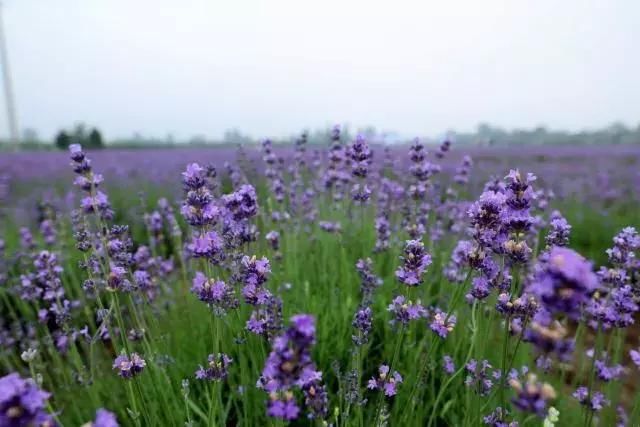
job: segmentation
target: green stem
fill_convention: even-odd
[[[400,330],[400,336],[397,341],[394,351],[393,357],[389,366],[389,369],[383,380],[385,384],[388,380],[390,376],[391,376],[403,342],[404,336],[405,325],[403,325]],[[380,390],[380,393],[376,407],[375,416],[375,420],[374,424],[375,426],[379,425],[379,421],[381,413],[383,398],[384,400],[384,390]]]

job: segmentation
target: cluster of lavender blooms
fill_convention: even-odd
[[[9,427],[18,426],[32,426],[53,427],[57,424],[52,415],[47,410],[47,402],[51,395],[47,392],[39,388],[33,379],[25,379],[16,373],[12,373],[0,378],[0,425]]]
[[[552,386],[547,383],[540,382],[534,374],[529,374],[523,384],[516,379],[512,379],[508,382],[514,390],[517,396],[512,400],[515,407],[522,411],[535,414],[543,418],[546,415],[548,402],[556,398],[556,393]]]
[[[590,395],[588,388],[580,385],[572,395],[573,397],[577,399],[579,403],[585,406],[590,411],[598,412],[602,410],[605,406],[609,404],[603,393],[599,392],[595,392]]]
[[[625,227],[613,240],[614,246],[606,251],[609,259],[610,267],[602,267],[597,273],[599,281],[598,293],[590,300],[586,310],[590,317],[590,326],[595,329],[599,327],[606,329],[627,327],[634,323],[634,316],[640,308],[638,304],[637,276],[639,272],[637,254],[640,250],[640,236],[633,227]]]
[[[87,194],[81,199],[81,207],[87,213],[96,213],[104,220],[109,220],[113,218],[113,211],[109,202],[108,197],[105,193],[98,189],[99,185],[103,182],[103,176],[93,172],[91,162],[86,156],[80,145],[76,144],[71,144],[70,149],[73,170],[77,175],[74,184]]]
[[[272,417],[287,420],[294,420],[299,417],[301,410],[294,393],[296,389],[300,389],[304,397],[304,406],[307,410],[307,416],[312,419],[317,418],[321,419],[326,417],[328,412],[328,397],[325,387],[322,382],[322,372],[318,371],[311,355],[311,349],[315,342],[316,331],[314,318],[309,315],[295,315],[290,320],[291,324],[283,334],[275,338],[272,343],[272,350],[267,359],[261,376],[258,382],[258,386],[270,394],[267,406],[267,414]]]
[[[472,358],[465,366],[467,374],[465,381],[465,385],[481,396],[487,396],[494,386],[496,380],[500,380],[502,373],[500,370],[494,370],[488,360],[483,360],[479,362]]]
[[[465,155],[460,165],[456,169],[456,173],[454,176],[454,182],[460,185],[468,184],[470,175],[471,169],[473,165],[473,161],[471,157],[467,155]]]
[[[308,172],[306,154],[306,147],[308,140],[308,136],[307,132],[303,132],[295,141],[294,146],[294,159],[289,168],[289,172],[291,177],[289,185],[289,210],[294,217],[302,215],[306,221],[311,222],[315,219],[315,209],[310,201],[314,190],[310,188],[305,188],[305,176]]]
[[[244,256],[241,261],[239,274],[237,279],[243,286],[242,293],[246,303],[255,306],[265,304],[272,295],[269,290],[263,286],[267,282],[271,269],[269,260],[264,257],[258,259],[255,257]]]
[[[333,200],[337,202],[344,198],[345,187],[351,181],[350,173],[343,169],[347,163],[346,153],[341,141],[341,133],[340,128],[337,124],[331,131],[331,145],[329,151],[329,163],[324,173],[323,180],[323,184],[325,191],[329,191],[332,195]]]
[[[365,259],[359,259],[356,263],[356,269],[361,280],[360,285],[360,292],[362,301],[362,305],[370,305],[373,297],[374,291],[381,286],[383,282],[381,278],[376,275],[373,270],[373,262],[370,257]]]
[[[408,286],[419,286],[422,282],[422,277],[426,270],[432,261],[430,255],[425,252],[424,245],[421,241],[414,240],[410,240],[406,242],[404,250],[403,261],[403,265],[396,270],[396,278],[402,283]]]
[[[249,319],[246,323],[246,329],[254,334],[263,336],[270,340],[274,338],[283,328],[282,309],[282,300],[280,297],[269,295],[264,303],[260,305],[253,310]]]
[[[411,239],[420,239],[426,231],[427,219],[431,206],[426,201],[433,189],[431,178],[440,171],[440,166],[430,162],[426,159],[427,153],[424,144],[416,137],[411,146],[409,152],[409,156],[411,163],[409,170],[412,179],[408,184],[406,191],[407,196],[414,202],[405,206],[405,216],[403,224]]]
[[[405,190],[401,184],[384,176],[380,181],[377,191],[376,216],[374,223],[374,227],[376,232],[376,242],[374,252],[384,252],[388,250],[391,244],[392,230],[392,224],[389,219],[398,210],[398,206],[402,206],[402,202]]]
[[[353,317],[352,325],[355,330],[355,334],[351,336],[353,343],[357,346],[361,346],[367,343],[373,324],[373,311],[371,307],[375,290],[382,285],[382,280],[373,272],[373,262],[370,258],[358,260],[355,267],[361,280],[360,287],[360,303]]]
[[[527,285],[527,292],[535,297],[546,311],[551,315],[563,314],[573,319],[579,319],[582,307],[587,304],[591,295],[598,287],[598,280],[592,269],[592,265],[581,256],[571,249],[559,247],[555,247],[539,258],[532,277]]]
[[[497,407],[492,413],[488,415],[483,417],[483,424],[492,427],[519,427],[519,423],[516,421],[508,421],[508,417],[509,413],[507,410],[503,410],[501,407]]]
[[[196,272],[195,276],[193,279],[191,290],[197,297],[201,301],[224,310],[237,308],[239,302],[235,295],[234,289],[221,280],[217,280],[208,278],[201,272]]]
[[[551,213],[551,219],[549,225],[549,231],[545,239],[547,246],[551,247],[555,246],[560,247],[564,247],[568,245],[571,231],[571,226],[558,210]]]
[[[103,408],[101,408],[96,411],[95,419],[85,425],[88,427],[118,427],[119,425],[117,418],[115,414]]]
[[[367,203],[371,195],[371,189],[366,181],[372,159],[372,153],[363,135],[358,135],[347,151],[347,156],[349,157],[351,165],[351,173],[357,182],[353,184],[351,191],[351,197],[356,203],[363,204]]]
[[[322,231],[333,234],[337,234],[341,233],[342,229],[342,227],[340,223],[339,222],[319,221],[318,225]]]
[[[195,377],[200,380],[217,381],[226,379],[228,373],[228,369],[233,360],[225,354],[221,353],[209,354],[206,368],[200,366],[196,372]]]
[[[123,353],[116,357],[113,363],[113,368],[122,378],[129,379],[134,377],[142,372],[146,366],[146,361],[137,353],[134,352],[129,355]]]
[[[384,395],[391,398],[397,394],[397,388],[403,381],[402,376],[396,371],[391,372],[389,365],[381,365],[378,370],[379,371],[379,375],[370,379],[367,384],[367,388],[373,390],[379,390],[383,391]]]
[[[213,263],[219,263],[223,254],[223,240],[213,228],[220,220],[221,210],[214,201],[213,195],[208,187],[204,168],[194,163],[189,165],[183,174],[183,183],[186,194],[186,199],[181,208],[181,212],[186,221],[198,231],[193,236],[188,248],[193,257],[205,259]]]

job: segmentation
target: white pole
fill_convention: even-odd
[[[4,26],[2,16],[2,4],[0,1],[0,61],[3,73],[3,80],[6,102],[7,116],[9,128],[10,140],[13,144],[17,145],[20,139],[15,106],[15,102],[11,76],[6,42],[4,32]]]

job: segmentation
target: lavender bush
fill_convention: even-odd
[[[86,152],[75,144],[65,158],[55,153],[17,153],[0,157],[3,185],[0,233],[0,426],[307,425],[359,426],[406,425],[498,426],[539,425],[639,425],[640,399],[634,380],[640,361],[635,323],[640,306],[639,164],[639,147],[596,148],[578,152],[570,148],[483,149],[462,150],[449,140],[434,148],[416,139],[408,146],[382,147],[360,136],[349,142],[335,126],[325,147],[309,146],[303,133],[291,147],[277,147],[266,139],[261,146],[204,150]]]

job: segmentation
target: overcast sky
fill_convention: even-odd
[[[640,1],[556,1],[435,1],[263,0],[4,0],[4,19],[21,128],[31,127],[47,138],[60,128],[81,120],[98,126],[111,138],[139,133],[163,137],[170,132],[182,139],[198,133],[214,138],[235,126],[255,137],[288,135],[301,130],[344,121],[356,126],[371,124],[382,130],[395,130],[404,135],[438,135],[448,129],[471,130],[482,120],[506,127],[532,127],[539,124],[573,130],[603,126],[617,119],[635,127],[640,121]],[[0,112],[0,135],[7,135],[4,107]]]

